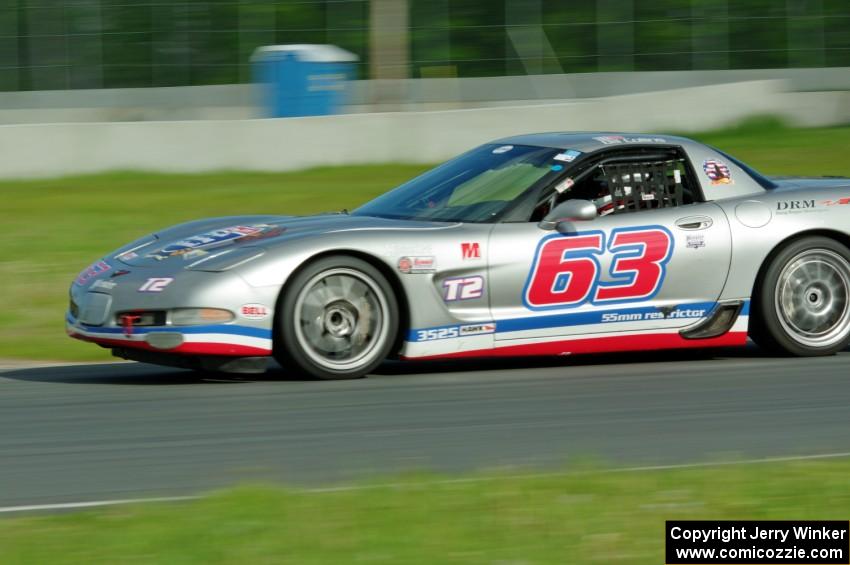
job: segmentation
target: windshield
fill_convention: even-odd
[[[566,164],[552,160],[562,150],[533,146],[488,144],[475,149],[415,178],[355,210],[352,214],[397,219],[436,221],[483,222],[490,221],[507,208],[515,199],[548,175],[556,177]]]

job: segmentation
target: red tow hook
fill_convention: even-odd
[[[133,324],[138,322],[142,319],[140,315],[130,314],[122,314],[119,319],[119,322],[122,327],[124,331],[124,335],[128,337],[133,334]]]

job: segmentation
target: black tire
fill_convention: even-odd
[[[356,379],[364,376],[373,370],[391,353],[398,331],[398,311],[397,300],[389,283],[378,270],[367,262],[350,256],[329,256],[309,264],[294,275],[280,299],[277,310],[274,355],[285,371],[292,371],[301,376],[325,380]]]
[[[772,353],[797,356],[823,356],[833,354],[846,348],[850,342],[850,249],[828,237],[810,236],[793,241],[784,246],[770,261],[757,284],[753,298],[750,325],[750,337],[762,348]]]

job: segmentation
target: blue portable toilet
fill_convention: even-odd
[[[289,117],[337,114],[346,101],[346,84],[354,75],[357,55],[333,45],[292,44],[259,47],[252,57],[255,81],[260,84],[263,112],[270,117]]]

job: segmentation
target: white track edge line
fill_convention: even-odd
[[[516,479],[539,479],[560,477],[585,472],[584,471],[566,471],[519,474],[509,474],[486,477],[472,477],[452,479],[445,479],[426,482],[404,482],[382,483],[371,485],[359,485],[309,488],[301,490],[302,494],[340,492],[386,488],[416,487],[431,485],[444,485],[470,483],[477,483]],[[692,469],[722,467],[740,465],[752,465],[799,461],[850,458],[850,451],[822,454],[772,457],[766,458],[694,463],[627,467],[590,471],[601,474],[634,473],[682,469]]]
[[[547,478],[566,476],[572,472],[560,472],[501,475],[490,477],[474,477],[428,481],[380,483],[371,485],[355,485],[298,489],[295,493],[314,494],[360,491],[387,488],[419,487],[433,485],[443,485],[491,482],[501,480]],[[850,458],[850,451],[821,454],[773,457],[757,459],[747,459],[727,461],[641,466],[610,469],[597,471],[601,474],[648,472],[681,469],[692,469],[801,461]],[[0,507],[0,513],[33,512],[38,511],[91,508],[109,506],[147,503],[191,501],[201,499],[202,495],[160,497],[47,504]]]
[[[200,496],[175,496],[173,497],[159,497],[128,499],[122,499],[80,502],[28,505],[4,507],[0,507],[0,513],[8,513],[38,511],[70,509],[78,509],[108,506],[163,502],[171,502],[195,500],[201,498]]]

